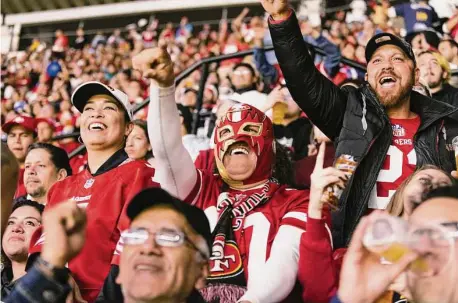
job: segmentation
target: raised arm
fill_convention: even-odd
[[[308,52],[308,48],[303,39],[296,16],[289,8],[287,0],[263,0],[262,2],[265,9],[271,15],[269,25],[270,30],[276,55],[285,79],[289,90],[293,98],[312,121],[316,125],[332,140],[339,134],[342,124],[346,103],[346,95],[336,86],[316,69],[313,61]]]
[[[449,34],[454,28],[458,23],[458,13],[454,13],[456,14],[450,18],[447,22],[445,22],[442,29],[443,29],[444,33]]]
[[[181,135],[181,123],[174,96],[175,89],[174,84],[173,64],[167,51],[161,48],[146,49],[133,58],[133,67],[143,72],[143,77],[151,79],[150,90],[150,101],[148,115],[148,132],[152,148],[153,148],[156,162],[155,181],[160,183],[161,187],[177,197],[185,200],[195,185],[197,180],[197,172],[191,157],[183,145]]]

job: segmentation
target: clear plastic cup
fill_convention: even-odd
[[[381,215],[372,219],[365,233],[363,240],[363,245],[371,252],[382,258],[385,262],[392,263],[396,263],[406,254],[413,251],[420,256],[410,264],[409,269],[417,275],[426,276],[436,274],[445,265],[450,246],[429,248],[429,254],[424,255],[418,247],[426,245],[419,240],[426,241],[422,237],[423,233],[427,235],[427,240],[429,240],[429,236],[433,235],[430,229],[422,229],[416,228],[412,229],[405,220],[385,214]],[[428,260],[428,256],[433,256]]]

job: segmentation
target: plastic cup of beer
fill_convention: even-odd
[[[407,222],[397,217],[394,217],[387,214],[381,214],[381,215],[372,219],[365,233],[363,240],[363,245],[371,252],[377,255],[387,262],[391,263],[395,263],[412,250],[409,246],[408,239],[409,227]],[[422,272],[427,270],[427,263],[420,258],[419,258],[411,263],[411,268],[414,268],[418,272]]]
[[[404,236],[407,232],[408,226],[406,222],[398,218],[387,215],[381,215],[378,217],[373,219],[373,220],[368,227],[364,236],[363,241],[364,246],[370,251],[376,254],[390,262],[395,262],[410,249],[404,244],[405,242]]]
[[[339,200],[343,193],[344,189],[339,187],[338,184],[329,184],[324,190],[322,199],[332,208],[330,209],[338,210],[338,204]],[[358,164],[355,160],[353,156],[344,154],[338,157],[334,163],[334,167],[348,174],[349,175],[353,175],[356,169]],[[346,187],[346,181],[345,184]]]

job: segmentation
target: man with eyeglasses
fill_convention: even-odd
[[[418,303],[458,303],[458,247],[455,247],[458,243],[458,185],[436,188],[431,192],[426,200],[415,209],[409,220],[409,228],[407,237],[411,253],[406,254],[395,263],[390,265],[382,264],[380,258],[370,253],[363,245],[363,238],[373,216],[378,216],[377,212],[372,213],[369,217],[364,217],[356,229],[342,267],[340,284],[337,296],[333,298],[332,303],[359,303],[376,302],[389,288],[392,283],[402,272],[406,272],[407,288],[412,297],[412,301]]]
[[[130,303],[141,302],[182,303],[205,303],[198,290],[204,287],[209,270],[208,261],[210,254],[211,235],[209,222],[204,212],[196,207],[186,204],[159,188],[149,188],[136,195],[127,208],[127,215],[131,221],[130,228],[122,233],[123,250],[120,261],[120,271],[116,281],[121,285],[122,293],[113,298],[100,300],[96,302],[121,302]],[[68,283],[68,271],[64,265],[79,254],[85,242],[86,214],[73,200],[57,205],[46,213],[44,221],[45,231],[52,236],[44,245],[41,255],[31,269],[14,290],[6,302],[62,302],[72,288]]]
[[[125,303],[140,302],[190,302],[194,303],[205,302],[197,290],[204,287],[209,270],[208,261],[210,254],[211,236],[209,222],[204,212],[196,207],[186,204],[159,188],[151,188],[143,191],[134,197],[127,209],[127,215],[132,221],[129,229],[123,232],[121,236],[124,245],[120,263],[120,270],[117,281],[121,286]]]

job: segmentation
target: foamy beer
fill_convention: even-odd
[[[339,200],[344,190],[335,184],[331,184],[324,189],[323,196],[322,198],[332,207],[337,208]],[[334,164],[334,167],[342,171],[352,175],[355,171],[357,166],[357,162],[355,161],[353,156],[343,154],[337,158]]]
[[[458,136],[457,136],[453,138],[452,142],[452,146],[454,150],[456,165],[457,171],[458,169]]]
[[[382,215],[379,217],[374,219],[368,227],[364,236],[363,241],[364,246],[370,251],[386,259],[387,261],[394,262],[400,258],[405,253],[410,249],[405,244],[405,235],[407,234],[408,226],[405,221],[397,218],[386,215]]]
[[[379,256],[390,263],[395,263],[405,255],[411,251],[411,249],[408,244],[408,226],[407,222],[399,218],[386,215],[380,215],[380,217],[374,219],[369,225],[363,239],[363,245],[371,252]],[[411,263],[411,268],[418,272],[426,271],[428,267],[425,261],[421,259],[418,259]]]
[[[288,106],[286,102],[278,102],[274,104],[272,111],[272,120],[273,124],[279,125],[277,124],[282,124],[287,110]]]

